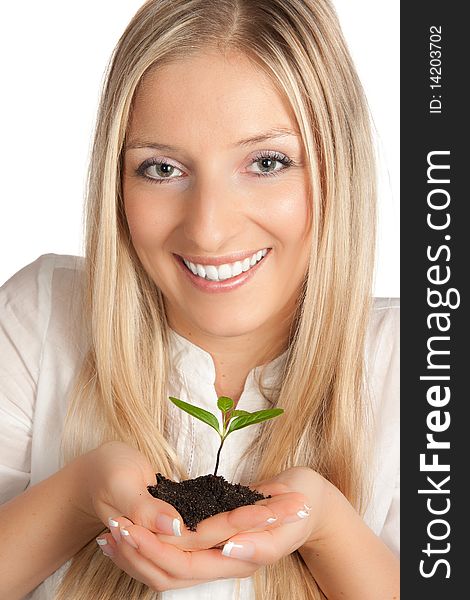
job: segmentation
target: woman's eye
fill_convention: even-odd
[[[140,165],[137,170],[137,174],[152,181],[157,183],[166,182],[166,180],[173,179],[175,178],[175,172],[182,173],[181,170],[167,162],[150,159]],[[178,173],[176,173],[176,177],[179,177]]]
[[[286,156],[277,152],[272,153],[261,153],[255,157],[252,165],[256,165],[259,169],[258,171],[254,171],[254,174],[258,176],[264,177],[272,175],[276,175],[293,164],[293,161]]]

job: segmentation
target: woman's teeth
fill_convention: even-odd
[[[242,261],[237,261],[233,263],[227,263],[219,266],[195,264],[183,258],[185,265],[191,270],[194,275],[214,281],[222,281],[236,276],[241,273],[249,270],[267,254],[267,248],[254,253],[251,257],[248,257]]]

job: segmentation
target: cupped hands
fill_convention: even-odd
[[[109,515],[108,524],[110,532],[99,536],[97,542],[104,553],[120,568],[132,577],[142,582],[155,591],[189,587],[217,579],[242,578],[249,577],[263,565],[272,564],[316,538],[321,528],[324,511],[325,481],[318,473],[306,467],[293,467],[272,478],[250,486],[270,497],[255,504],[212,516],[199,523],[196,532],[190,531],[182,524],[182,519],[170,504],[150,498],[150,502],[157,502],[167,516],[166,531],[169,535],[162,533],[158,521],[154,524],[115,512]]]

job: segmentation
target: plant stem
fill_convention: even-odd
[[[216,477],[219,464],[220,453],[224,443],[225,439],[226,438],[222,438],[220,446],[217,453],[215,469],[214,474]]]

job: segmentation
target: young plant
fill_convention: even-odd
[[[216,476],[219,463],[220,453],[225,440],[229,434],[236,430],[273,418],[285,412],[280,408],[269,409],[252,412],[234,409],[234,401],[228,397],[222,396],[218,398],[217,406],[222,413],[222,433],[219,428],[219,422],[216,416],[209,411],[185,402],[177,398],[169,397],[173,404],[193,416],[209,425],[216,430],[220,437],[221,441],[217,454],[215,469],[213,475]]]

